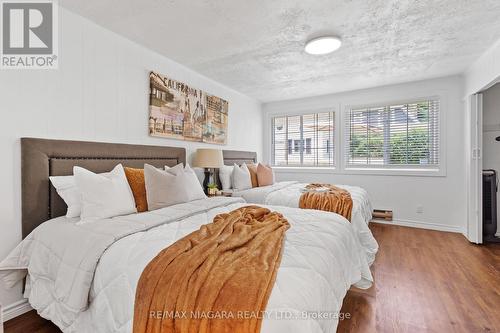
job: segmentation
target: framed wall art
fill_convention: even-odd
[[[228,102],[220,97],[211,95],[199,89],[193,88],[186,84],[157,73],[150,72],[149,132],[150,136],[191,141],[196,141],[217,144],[227,144],[228,117]]]

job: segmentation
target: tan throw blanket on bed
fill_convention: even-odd
[[[306,186],[306,191],[300,196],[299,207],[305,209],[313,209],[333,212],[343,216],[351,222],[353,203],[350,193],[346,190],[337,187],[330,184],[323,184],[313,183]],[[326,191],[322,191],[322,189],[327,189]]]
[[[262,316],[275,281],[277,271],[281,260],[283,240],[289,225],[286,219],[280,214],[258,206],[246,206],[215,217],[212,223],[203,226],[198,230],[179,240],[159,253],[145,268],[138,283],[136,295],[133,328],[133,333],[193,333],[218,333],[222,332],[243,333],[256,333],[260,331]]]

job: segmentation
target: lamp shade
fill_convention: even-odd
[[[223,155],[221,150],[217,149],[197,149],[197,150],[194,162],[194,167],[211,168],[219,168],[223,166]]]

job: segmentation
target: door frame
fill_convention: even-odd
[[[483,203],[482,196],[482,174],[483,164],[482,159],[483,113],[483,97],[481,93],[477,93],[467,97],[466,108],[466,162],[467,184],[467,237],[469,241],[478,244],[482,244],[483,240],[482,205]]]
[[[466,120],[465,133],[466,188],[467,192],[467,217],[466,236],[471,243],[483,244],[483,224],[482,218],[483,190],[482,181],[483,159],[483,97],[482,92],[500,82],[500,75],[494,80],[493,80],[477,92],[471,95],[466,96],[465,116]]]

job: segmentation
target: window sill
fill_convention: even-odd
[[[392,176],[405,176],[428,177],[446,177],[446,173],[444,169],[435,169],[403,168],[357,168],[349,167],[344,169],[343,174],[362,175],[369,175]]]
[[[408,169],[384,168],[386,169],[378,168],[347,168],[343,170],[340,170],[334,167],[295,167],[273,166],[272,168],[278,173],[298,173],[321,174],[353,175],[392,176],[421,177],[446,177],[446,173],[444,169]]]
[[[302,173],[323,174],[328,173],[332,173],[336,172],[337,169],[334,167],[301,167],[281,166],[272,166],[273,169],[277,172],[283,172]]]

